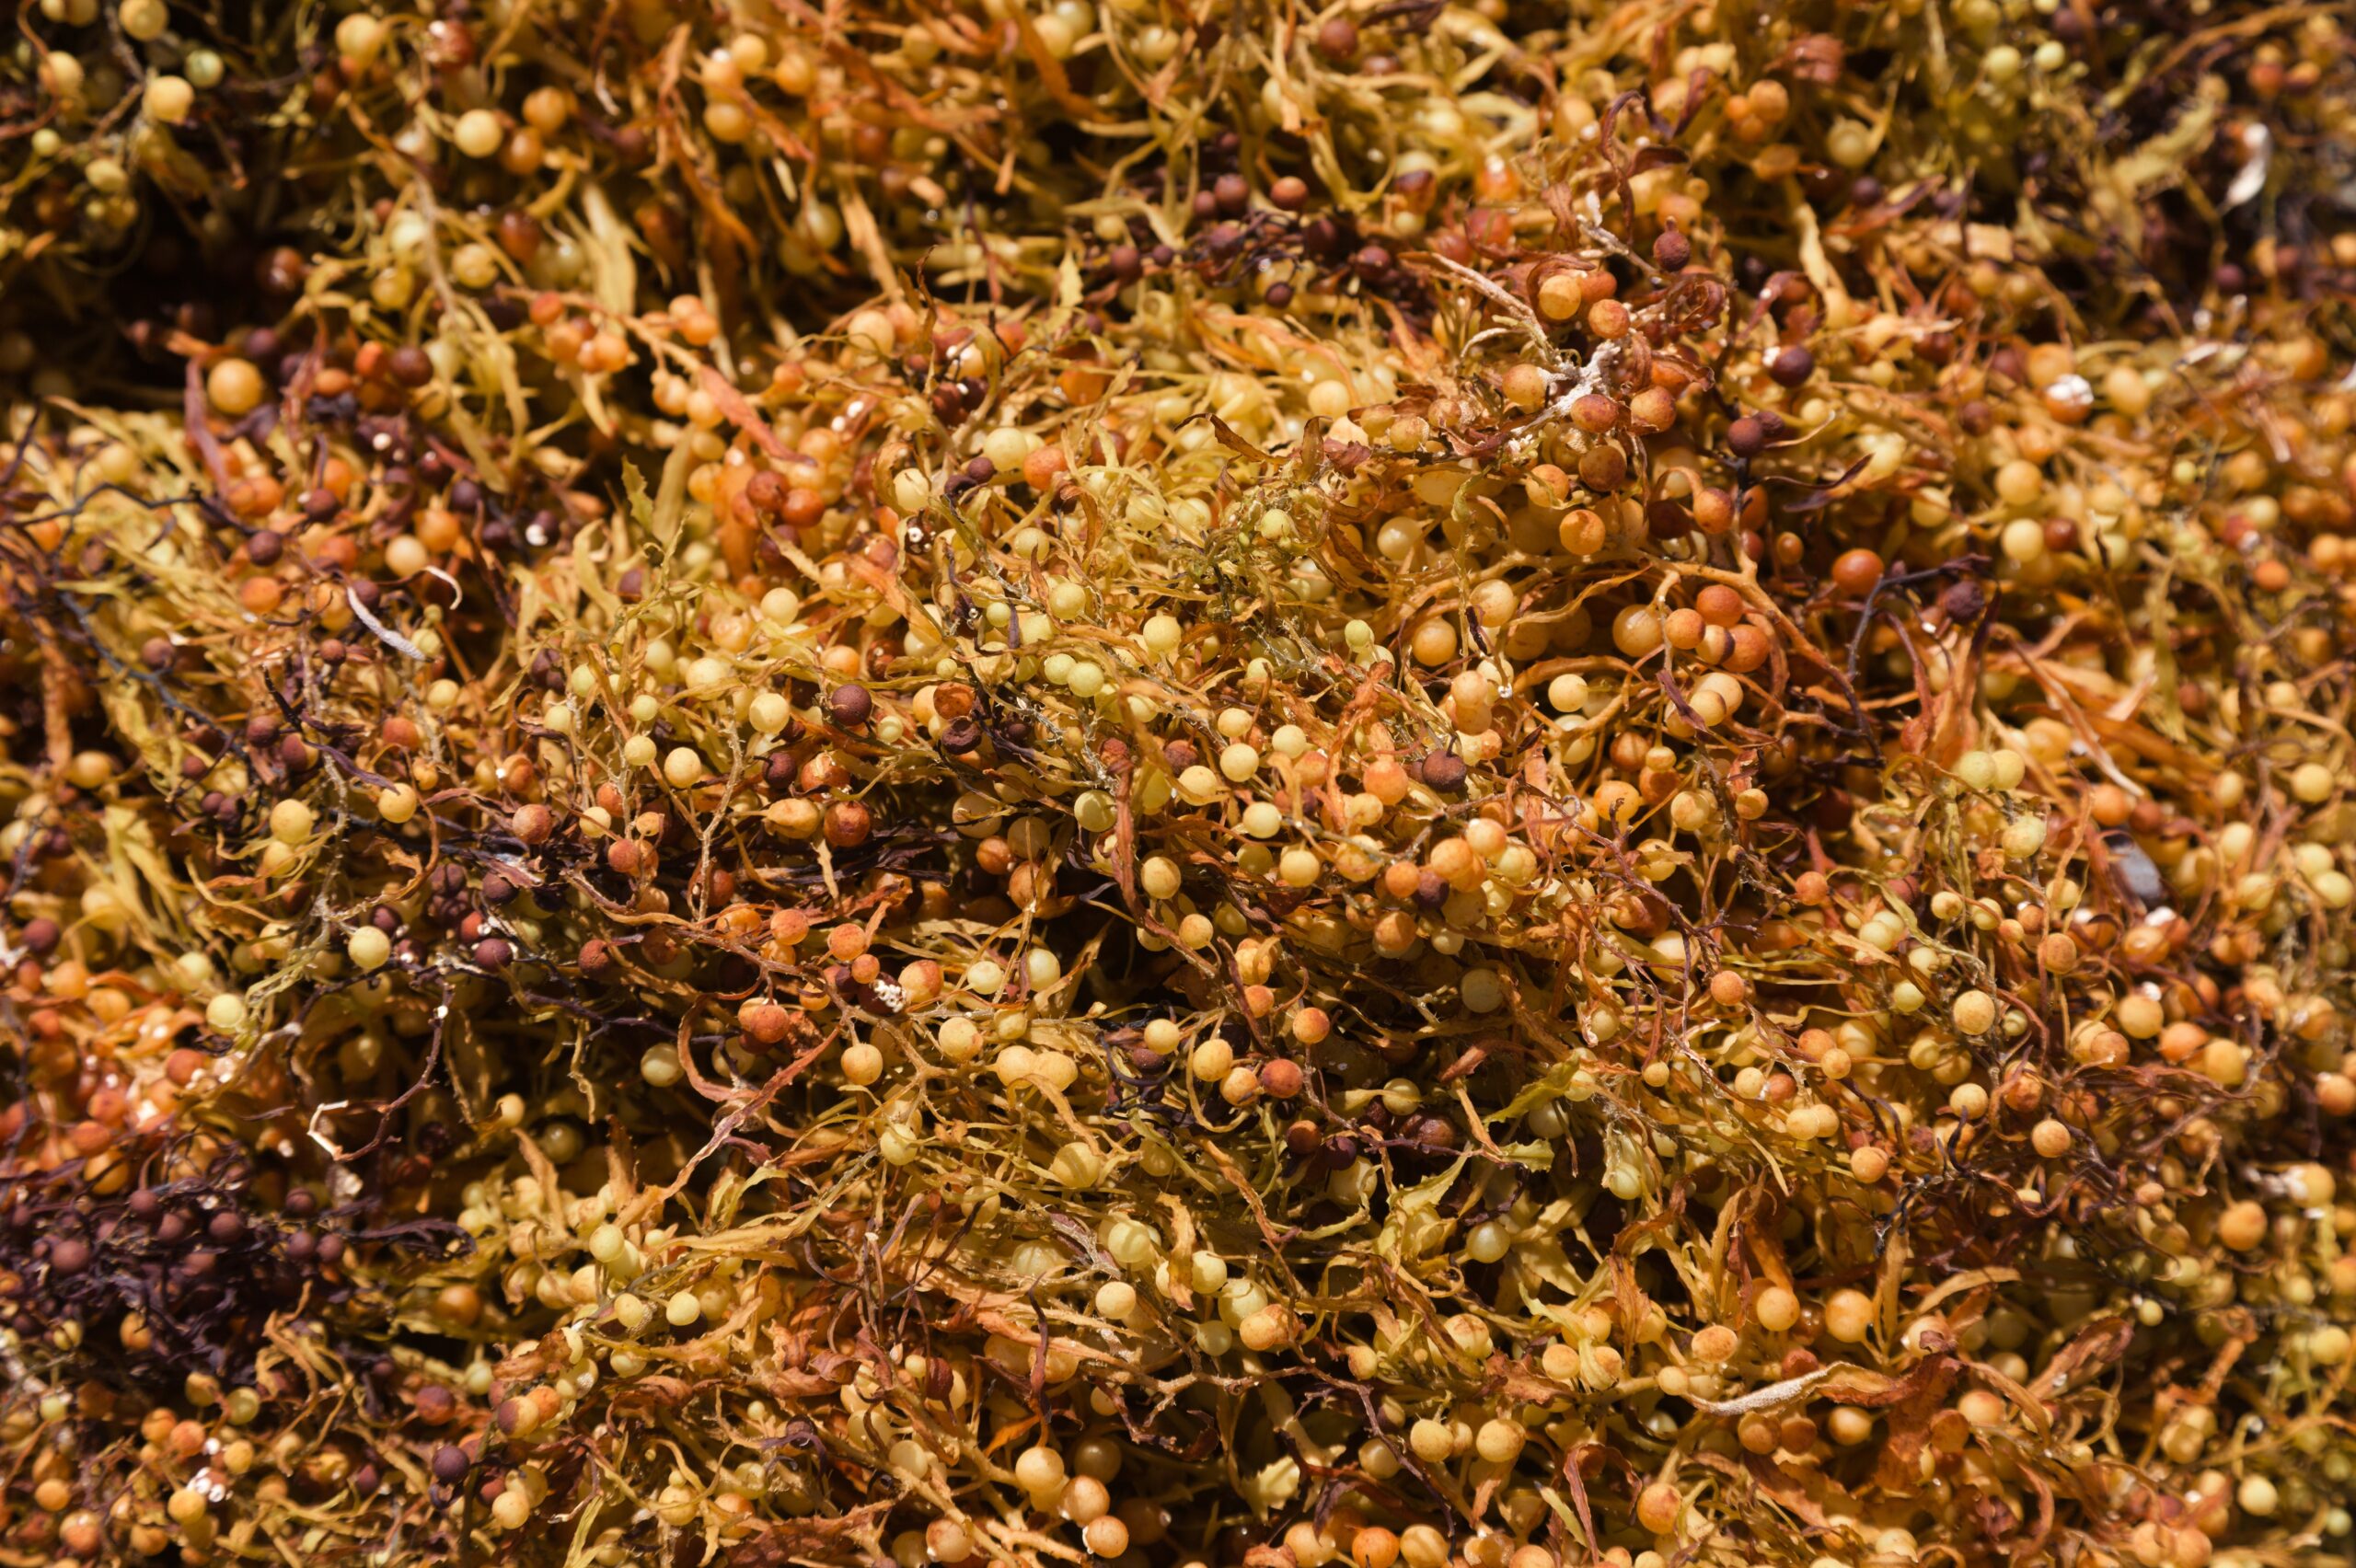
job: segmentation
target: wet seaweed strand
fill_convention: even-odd
[[[0,917],[0,1558],[12,1564],[297,1561],[1483,1568],[2334,1562],[2350,1532],[2350,845],[2352,67],[2343,19],[2320,7],[1956,4],[1261,7],[541,5],[258,9],[40,0],[9,58],[1,199]]]

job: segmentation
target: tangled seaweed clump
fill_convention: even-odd
[[[446,0],[422,8],[39,0],[0,71],[0,365],[9,412],[0,484],[0,1562],[64,1568],[129,1561],[1437,1568],[2291,1565],[2345,1561],[2356,1484],[2352,679],[2356,636],[2356,44],[2328,8],[2076,0],[1185,7],[1172,0],[954,7]]]

